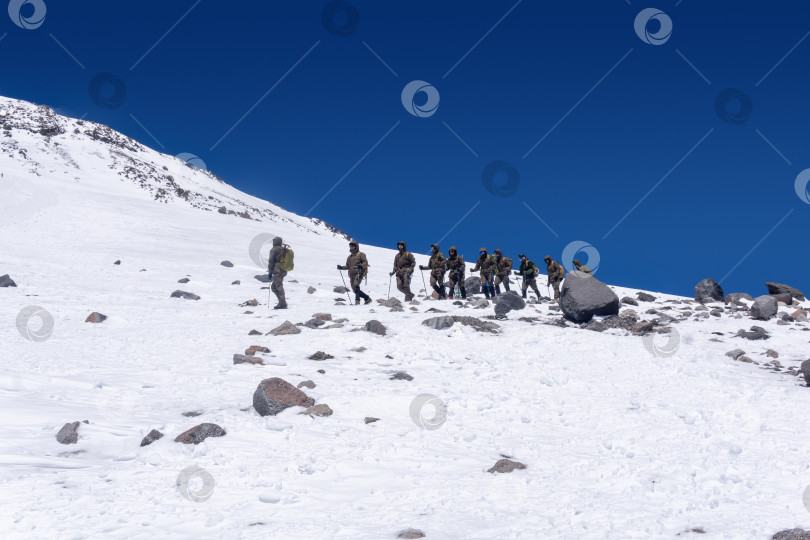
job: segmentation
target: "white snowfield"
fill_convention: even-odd
[[[406,528],[420,529],[427,539],[544,539],[769,538],[779,530],[810,526],[803,495],[810,482],[810,390],[795,370],[810,354],[808,324],[752,320],[745,311],[695,319],[697,304],[666,303],[686,299],[655,293],[658,301],[631,306],[644,320],[653,306],[681,320],[670,325],[680,339],[674,356],[652,354],[640,336],[550,325],[561,318],[548,302],[533,304],[498,321],[499,333],[482,333],[458,323],[443,331],[422,326],[430,308],[484,319],[494,311],[423,299],[397,313],[379,305],[336,305],[334,287],[342,284],[335,264],[346,264],[347,240],[324,225],[241,193],[210,175],[134,143],[136,151],[85,135],[92,123],[50,116],[65,132],[48,136],[23,127],[47,121],[47,111],[23,102],[1,99],[0,112],[0,275],[8,273],[18,286],[0,289],[0,483],[0,535],[4,538],[151,538],[393,539]],[[263,272],[249,254],[252,240],[260,234],[280,235],[295,251],[296,268],[285,280],[290,310],[276,312],[268,308],[268,291],[254,276]],[[317,384],[303,390],[319,404],[328,404],[335,414],[312,418],[297,406],[263,418],[251,406],[257,384],[270,377]],[[371,264],[367,290],[373,299],[386,298],[394,251],[361,245]],[[285,321],[305,323],[317,312],[348,320],[342,328],[310,329],[288,336],[264,335]],[[173,441],[177,435],[202,422],[217,424],[228,433],[192,446]],[[234,365],[232,357],[253,345],[267,346],[263,365]],[[60,445],[55,436],[65,423],[83,420],[76,444]],[[504,455],[527,466],[507,474],[486,472]],[[734,335],[756,324],[772,336],[767,341],[750,341]],[[388,327],[386,336],[355,330],[374,318]],[[18,328],[18,314],[31,305],[44,310]],[[412,404],[422,393],[436,396],[431,403],[411,414]],[[152,428],[166,435],[149,446],[138,446]],[[724,353],[739,348],[755,363],[737,362]],[[767,364],[766,349],[778,351],[781,371]],[[170,298],[175,289],[198,294],[199,301]],[[83,322],[94,310],[110,317],[99,325]],[[171,195],[164,174],[191,197]],[[216,212],[222,205],[262,221]],[[542,263],[542,247],[526,246],[526,253]],[[335,357],[322,362],[307,358],[319,350]],[[751,283],[750,294],[766,294],[764,283]],[[654,334],[657,345],[667,346],[668,334]],[[390,380],[400,370],[414,380]],[[40,325],[50,314],[53,333]],[[615,288],[620,298],[638,291]],[[255,297],[258,307],[238,307]],[[417,271],[414,292],[423,287]],[[154,198],[162,186],[169,195]]]

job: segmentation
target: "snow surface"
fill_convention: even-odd
[[[334,265],[346,262],[347,241],[324,226],[238,192],[215,177],[141,146],[136,153],[73,132],[76,120],[57,118],[69,130],[49,138],[17,127],[0,140],[0,274],[9,273],[19,287],[0,289],[0,482],[0,529],[4,538],[192,538],[385,539],[413,526],[431,539],[648,538],[768,538],[781,529],[810,526],[802,495],[810,480],[807,434],[810,430],[810,390],[792,372],[766,369],[765,349],[778,350],[783,367],[791,368],[808,358],[808,325],[723,317],[674,323],[682,341],[674,357],[654,357],[637,336],[544,324],[561,318],[544,302],[510,314],[498,334],[484,334],[459,324],[440,332],[421,325],[430,307],[480,318],[493,312],[426,300],[398,314],[378,305],[335,305],[333,287],[343,284]],[[252,277],[262,272],[248,253],[251,241],[261,233],[279,234],[296,250],[296,268],[285,281],[290,310],[269,311],[266,288]],[[263,419],[251,407],[256,384],[269,376],[318,384],[306,394],[334,409],[333,416],[311,418],[296,407]],[[147,178],[145,187],[117,173],[132,155],[200,195],[197,206],[178,196],[155,201],[156,179]],[[19,311],[31,305],[44,307],[54,318],[53,336],[42,342],[27,341],[15,325]],[[349,320],[343,328],[309,330],[290,336],[247,336],[252,328],[266,333],[286,320],[303,323],[320,311]],[[387,297],[393,251],[364,245],[371,267],[367,290],[374,299]],[[216,483],[208,501],[192,503],[177,490],[178,474],[189,466],[203,467]],[[447,420],[437,430],[419,427],[408,410],[420,394],[433,394],[446,404]],[[178,434],[202,422],[218,423],[228,434],[194,446],[172,442]],[[232,365],[232,356],[252,345],[267,345],[266,366]],[[251,207],[259,221],[218,213],[202,203],[215,193],[238,212]],[[63,424],[83,419],[77,445],[60,445],[54,437]],[[0,99],[0,128],[15,107],[35,117],[43,111],[29,104]],[[528,466],[505,475],[485,472],[504,455]],[[772,333],[769,341],[747,341],[733,335],[756,324]],[[662,302],[681,298],[655,293],[659,301],[634,308],[644,319],[650,306],[696,307]],[[386,337],[356,330],[375,318],[390,330]],[[724,354],[738,347],[759,364],[738,363]],[[139,442],[153,428],[166,436],[146,448]],[[169,298],[178,289],[201,295],[199,302]],[[93,310],[110,316],[101,325],[83,322]],[[330,361],[307,360],[317,350],[336,356]],[[397,371],[407,371],[413,381],[389,380]],[[254,309],[237,305],[255,297],[261,304]],[[637,292],[615,287],[620,297]],[[365,425],[367,415],[381,420]]]

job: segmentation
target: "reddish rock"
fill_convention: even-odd
[[[298,406],[308,408],[314,404],[314,400],[308,396],[303,392],[284,380],[279,378],[270,378],[262,381],[258,386],[253,396],[253,405],[257,412],[262,416],[275,415],[288,408],[294,406]]]
[[[207,438],[210,437],[220,437],[226,435],[226,431],[216,424],[208,423],[204,423],[187,430],[176,437],[175,442],[179,442],[185,444],[199,444]]]
[[[104,321],[108,318],[107,316],[97,312],[93,312],[86,318],[85,322],[88,323],[100,323]]]
[[[245,355],[249,356],[253,356],[257,352],[265,353],[269,353],[271,352],[269,348],[262,346],[258,346],[254,345],[245,350]]]
[[[234,354],[233,359],[233,365],[241,364],[245,364],[264,365],[264,363],[261,359],[256,357],[252,355],[248,355]]]

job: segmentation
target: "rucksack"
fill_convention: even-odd
[[[278,265],[280,269],[286,272],[291,272],[294,268],[294,251],[287,245],[283,245],[280,258]]]
[[[513,260],[507,257],[504,257],[503,260],[505,267],[507,270],[511,270],[513,266]]]

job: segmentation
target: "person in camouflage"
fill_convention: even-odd
[[[348,270],[351,287],[356,296],[355,303],[360,305],[361,299],[367,304],[371,303],[371,298],[360,289],[360,285],[367,274],[369,265],[365,254],[359,251],[359,244],[354,241],[349,243],[350,254],[347,258],[345,266],[337,265],[338,270]]]
[[[563,279],[564,275],[564,270],[562,266],[559,262],[552,260],[551,256],[547,255],[543,258],[547,265],[548,284],[552,286],[554,291],[554,300],[559,300],[560,294],[559,286]]]
[[[411,277],[416,265],[414,256],[407,250],[406,242],[398,242],[397,246],[399,251],[395,257],[393,271],[389,273],[392,277],[396,273],[397,281],[397,289],[405,295],[405,302],[410,301],[414,298],[414,294],[410,291],[410,285]]]
[[[419,266],[420,270],[430,270],[430,280],[431,286],[438,295],[440,300],[442,300],[446,298],[444,286],[445,264],[446,259],[443,253],[440,252],[438,243],[431,245],[431,255],[428,266]]]
[[[536,265],[523,254],[519,254],[520,264],[520,269],[515,271],[515,275],[519,275],[523,277],[522,290],[522,296],[525,300],[527,297],[527,291],[530,286],[540,300],[541,296],[537,286],[536,279],[539,273],[539,270]]]
[[[505,290],[509,292],[510,288],[509,275],[512,270],[513,263],[512,258],[504,257],[500,249],[496,249],[494,252],[496,263],[496,273],[494,281],[495,289],[495,294],[501,294],[500,285],[502,282]]]
[[[448,257],[445,261],[445,267],[448,271],[448,285],[449,291],[447,295],[449,299],[454,299],[454,293],[457,283],[459,286],[462,299],[466,299],[466,290],[464,282],[465,278],[465,271],[466,267],[463,257],[457,253],[457,247],[451,246],[448,253]]]
[[[269,277],[271,281],[270,289],[276,296],[279,302],[273,309],[286,309],[287,305],[285,292],[283,286],[283,280],[287,273],[279,265],[283,250],[283,241],[281,237],[275,237],[272,242],[273,247],[269,253],[268,266]]]
[[[475,272],[480,270],[480,275],[482,291],[485,295],[486,298],[495,297],[495,290],[493,286],[493,276],[497,265],[494,256],[488,254],[486,248],[482,247],[479,251],[479,257],[476,262],[476,266],[471,271]]]
[[[577,271],[581,272],[587,275],[592,275],[592,271],[588,266],[581,264],[580,260],[578,259],[574,259],[573,261],[573,265]]]

